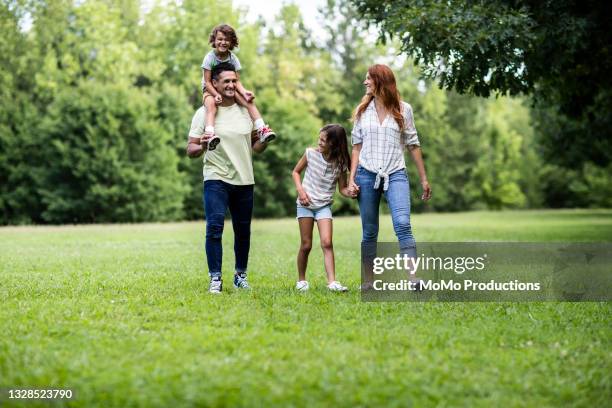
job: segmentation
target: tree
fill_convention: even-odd
[[[183,199],[186,192],[184,175],[179,173],[173,121],[189,108],[183,96],[178,96],[172,86],[144,87],[141,78],[161,76],[154,60],[152,65],[136,44],[140,25],[138,0],[119,0],[110,2],[30,1],[27,7],[18,2],[2,3],[0,10],[3,35],[0,46],[8,62],[0,67],[0,80],[4,86],[0,96],[3,100],[0,116],[0,165],[3,175],[0,206],[3,223],[49,222],[53,223],[172,220],[183,218]],[[26,31],[19,25],[27,14],[33,24]]]
[[[397,38],[402,42],[401,50],[423,65],[427,76],[438,80],[441,87],[482,96],[498,93],[516,95],[522,93],[531,94],[546,105],[556,107],[555,112],[575,123],[572,128],[582,131],[589,129],[589,143],[575,150],[571,145],[576,140],[573,133],[562,131],[544,140],[553,152],[549,158],[561,163],[592,160],[601,167],[610,163],[612,156],[609,134],[611,126],[610,109],[612,105],[611,84],[612,55],[610,48],[612,37],[606,3],[594,0],[581,1],[569,0],[544,1],[528,0],[451,1],[429,0],[400,1],[382,0],[352,0],[365,20],[378,26],[381,39]]]
[[[78,86],[63,89],[57,95],[40,127],[40,131],[46,135],[44,158],[37,173],[44,179],[38,190],[45,207],[42,217],[46,222],[57,223],[162,221],[182,219],[183,197],[186,191],[185,178],[178,171],[178,158],[172,141],[173,135],[166,131],[158,116],[155,96],[146,91],[136,91],[117,84],[102,84],[94,82],[80,82]]]
[[[38,161],[32,153],[36,151],[37,144],[35,128],[39,115],[35,106],[30,103],[30,91],[33,87],[33,79],[32,70],[28,60],[29,43],[26,35],[20,28],[20,23],[28,11],[20,2],[10,2],[2,1],[0,5],[0,52],[2,59],[0,67],[0,225],[10,221],[16,223],[25,223],[41,220],[35,215],[40,213],[40,204],[34,191],[38,181],[31,169]]]
[[[254,169],[257,186],[254,199],[256,204],[254,214],[258,216],[286,216],[294,213],[296,195],[291,176],[291,171],[307,146],[314,144],[321,126],[316,102],[317,80],[319,76],[317,54],[303,42],[306,35],[299,8],[295,5],[285,5],[280,10],[274,28],[268,32],[262,48],[263,52],[256,61],[249,62],[250,67],[241,78],[247,86],[255,90],[257,105],[265,120],[272,126],[279,136],[279,140],[271,145],[263,155],[254,155]]]

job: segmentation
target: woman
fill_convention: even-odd
[[[362,225],[362,252],[365,261],[375,256],[379,224],[379,203],[384,193],[390,209],[394,230],[399,242],[400,253],[416,258],[416,249],[410,223],[410,192],[403,154],[404,147],[408,149],[417,168],[423,189],[422,200],[429,200],[431,196],[431,189],[428,182],[413,117],[411,105],[401,101],[393,72],[388,66],[377,64],[369,68],[364,82],[366,93],[355,110],[353,117],[351,172],[349,178],[349,187],[353,196],[358,196]],[[365,282],[371,282],[371,268],[366,268]]]

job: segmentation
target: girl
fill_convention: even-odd
[[[214,150],[220,140],[214,133],[214,123],[217,110],[216,105],[222,102],[221,96],[212,85],[211,71],[218,64],[222,62],[228,62],[234,65],[239,80],[239,71],[241,70],[241,65],[236,55],[231,52],[239,43],[235,30],[229,25],[223,24],[217,26],[213,29],[209,39],[209,43],[213,49],[204,58],[201,67],[203,71],[202,85],[203,95],[203,103],[206,108],[205,134],[208,138],[208,150]],[[253,122],[259,138],[262,143],[267,143],[272,141],[277,136],[264,122],[258,110],[253,101],[255,96],[252,92],[245,89],[239,81],[237,82],[236,102],[240,105],[246,107]]]
[[[297,205],[297,217],[300,229],[301,243],[297,258],[298,274],[297,290],[304,291],[309,290],[309,285],[305,278],[308,259],[312,244],[313,222],[317,222],[323,254],[328,283],[327,287],[330,291],[343,292],[348,290],[336,280],[332,239],[332,220],[331,205],[336,184],[339,180],[339,190],[342,195],[350,197],[347,181],[347,173],[350,168],[350,158],[348,152],[346,131],[341,125],[331,124],[323,127],[320,131],[317,149],[308,148],[295,167],[292,174],[298,194]],[[301,172],[306,169],[303,182],[301,180]]]

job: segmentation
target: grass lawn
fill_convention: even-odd
[[[292,289],[296,279],[295,257],[300,239],[295,219],[254,221],[250,266],[251,293],[236,292],[230,284],[233,262],[231,225],[226,225],[224,252],[225,293],[216,297],[208,294],[204,252],[204,223],[0,228],[0,388],[34,388],[71,388],[77,397],[68,406],[132,407],[231,406],[549,406],[605,406],[612,400],[612,308],[609,303],[362,303],[358,292],[360,224],[358,217],[334,219],[336,260],[339,280],[352,289],[347,295],[326,292],[322,257],[315,238],[309,267],[310,293],[297,293]],[[612,210],[593,211],[541,211],[415,215],[412,223],[417,241],[612,241]],[[389,215],[381,217],[381,240],[394,240]],[[30,401],[19,406],[50,406]],[[0,406],[15,404],[3,399]]]

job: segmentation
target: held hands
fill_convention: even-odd
[[[431,198],[431,188],[427,180],[424,180],[420,182],[423,190],[423,193],[421,197],[422,200],[427,201]]]
[[[354,180],[349,180],[347,191],[349,196],[352,198],[356,198],[358,196],[360,188],[355,182]]]
[[[222,103],[222,96],[219,94],[218,94],[214,97],[215,103],[216,104],[218,105]]]

